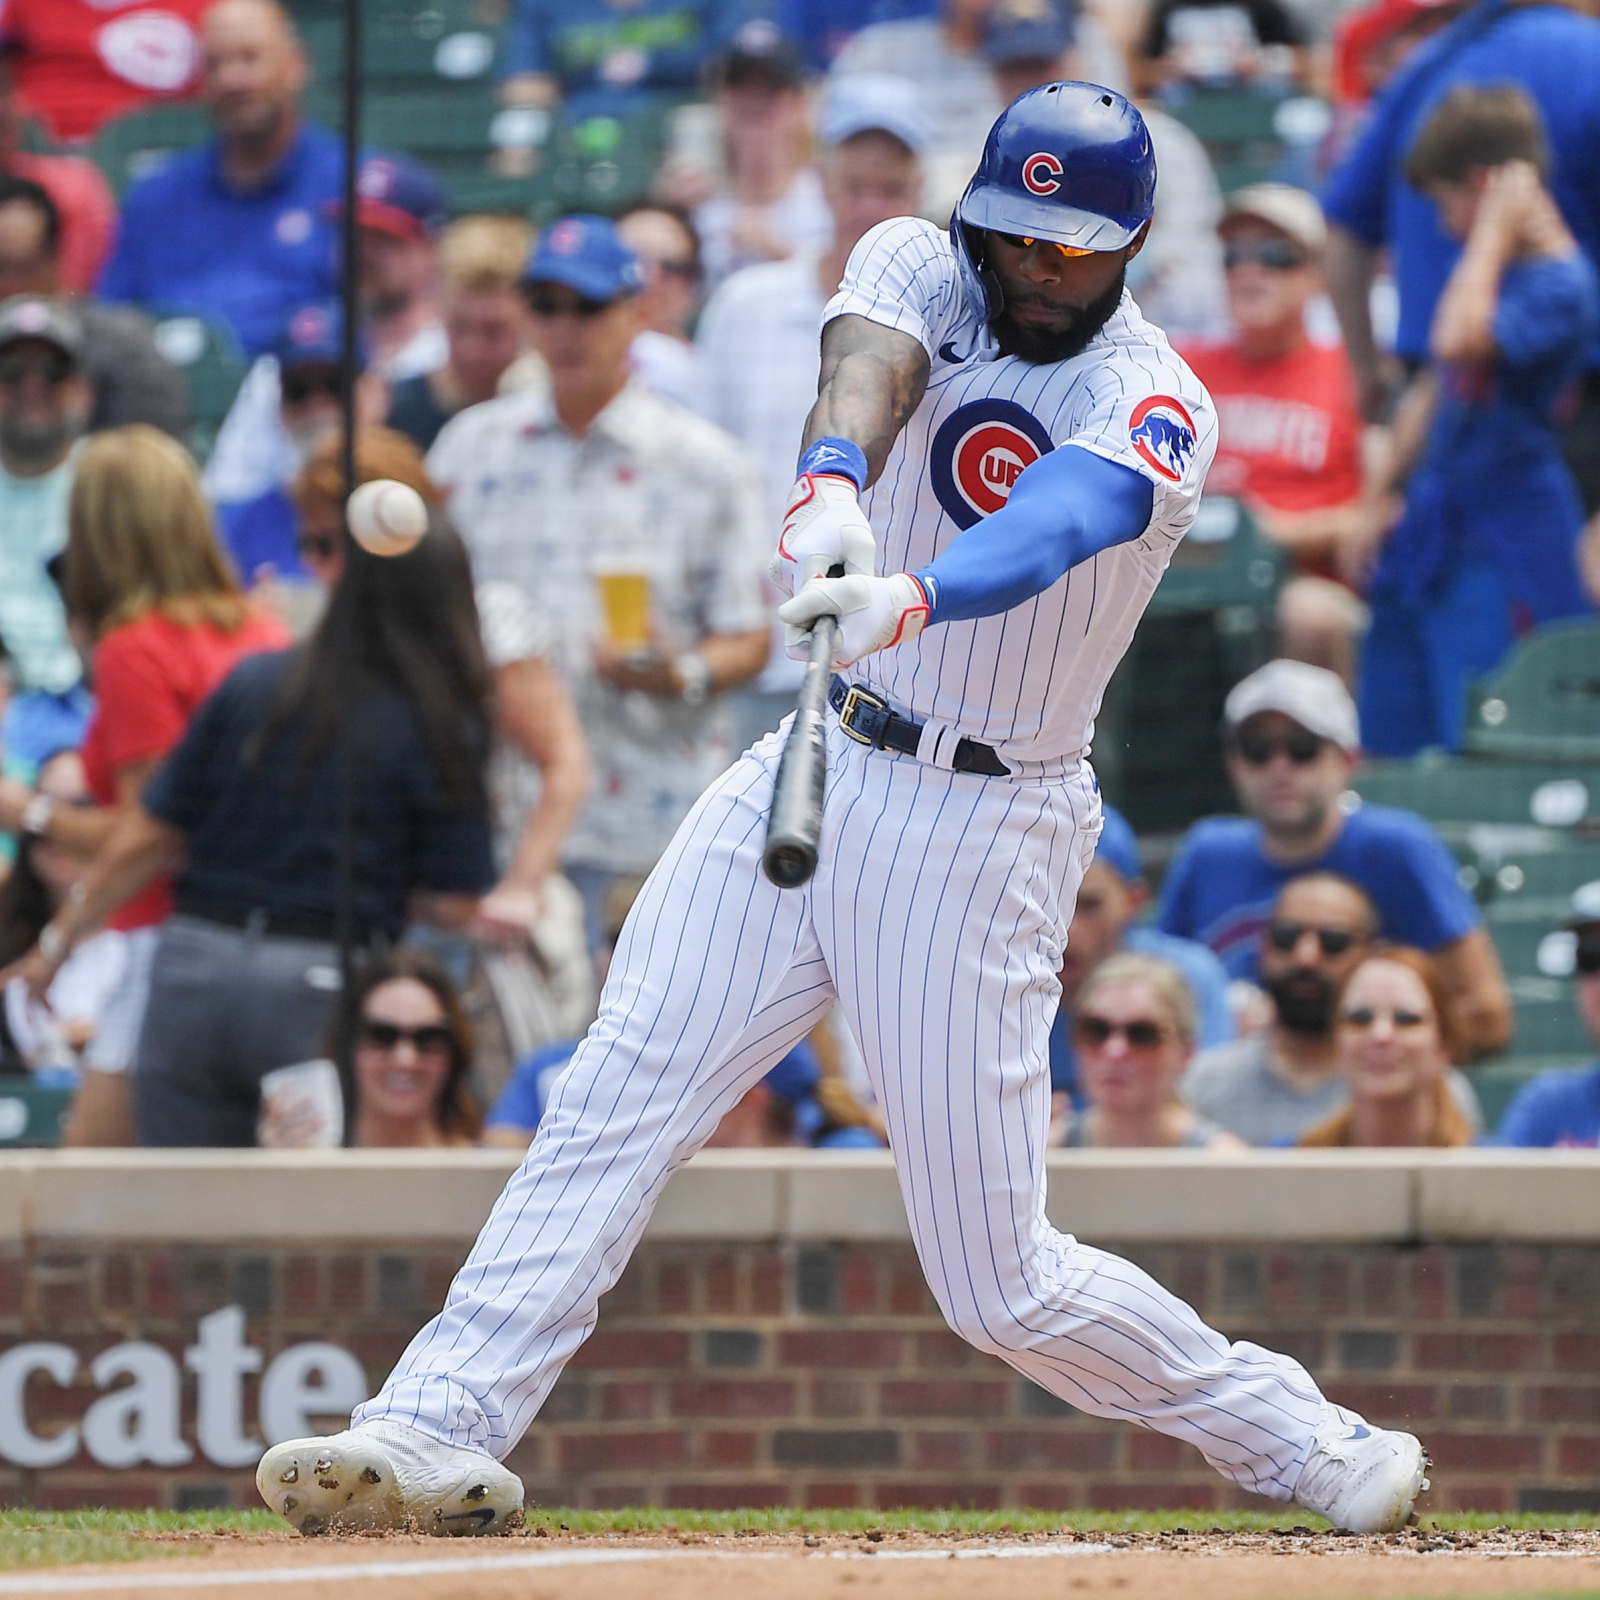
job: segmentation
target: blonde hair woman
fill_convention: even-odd
[[[289,643],[281,623],[251,607],[216,540],[195,464],[183,447],[152,427],[136,425],[97,434],[82,449],[69,502],[69,536],[62,563],[62,581],[70,622],[91,658],[91,675],[98,702],[81,750],[92,806],[64,807],[9,780],[0,781],[0,826],[60,846],[84,859],[94,856],[187,725],[190,715],[243,655]],[[138,1044],[157,929],[171,908],[170,886],[164,877],[111,913],[106,926],[128,935],[128,972],[86,1052],[84,1077],[64,1137],[68,1144],[124,1144],[132,1140],[125,1076]]]
[[[1235,1136],[1195,1115],[1177,1096],[1177,1085],[1193,1056],[1198,1024],[1197,1002],[1186,980],[1174,965],[1146,953],[1122,953],[1099,965],[1082,984],[1075,1003],[1074,1026],[1079,1080],[1089,1104],[1086,1110],[1070,1112],[1052,1131],[1052,1144],[1074,1147],[1245,1149]]]

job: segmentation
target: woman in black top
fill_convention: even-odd
[[[316,1055],[340,981],[337,950],[342,787],[348,782],[352,845],[352,935],[361,946],[394,941],[412,916],[459,926],[494,882],[484,768],[489,742],[489,670],[483,655],[466,552],[450,527],[437,518],[413,552],[386,560],[349,545],[345,570],[316,634],[302,647],[242,661],[196,714],[188,730],[84,880],[83,892],[54,918],[23,965],[36,986],[45,985],[78,936],[161,871],[176,870],[176,912],[163,928],[136,1068],[135,1111],[140,1142],[149,1146],[254,1144],[260,1079],[266,1072]]]

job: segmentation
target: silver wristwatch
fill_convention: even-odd
[[[56,810],[56,801],[45,793],[34,793],[25,804],[20,817],[20,833],[30,837],[43,837]]]
[[[679,698],[688,705],[697,706],[705,701],[712,687],[713,669],[703,654],[691,649],[675,659],[674,666],[684,685]]]

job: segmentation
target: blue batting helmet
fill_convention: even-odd
[[[993,298],[981,272],[982,253],[976,230],[991,229],[1097,251],[1117,250],[1129,244],[1152,215],[1157,175],[1153,145],[1141,113],[1123,96],[1101,86],[1080,82],[1057,82],[1029,91],[1012,103],[991,128],[980,163],[952,218],[952,236],[969,284],[993,310]]]

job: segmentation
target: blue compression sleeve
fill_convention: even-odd
[[[931,623],[969,619],[1002,612],[1047,589],[1071,568],[1103,550],[1138,537],[1148,525],[1153,509],[1154,484],[1144,474],[1070,443],[1040,458],[1019,475],[1007,504],[956,538],[932,563],[913,574],[929,595]]]

